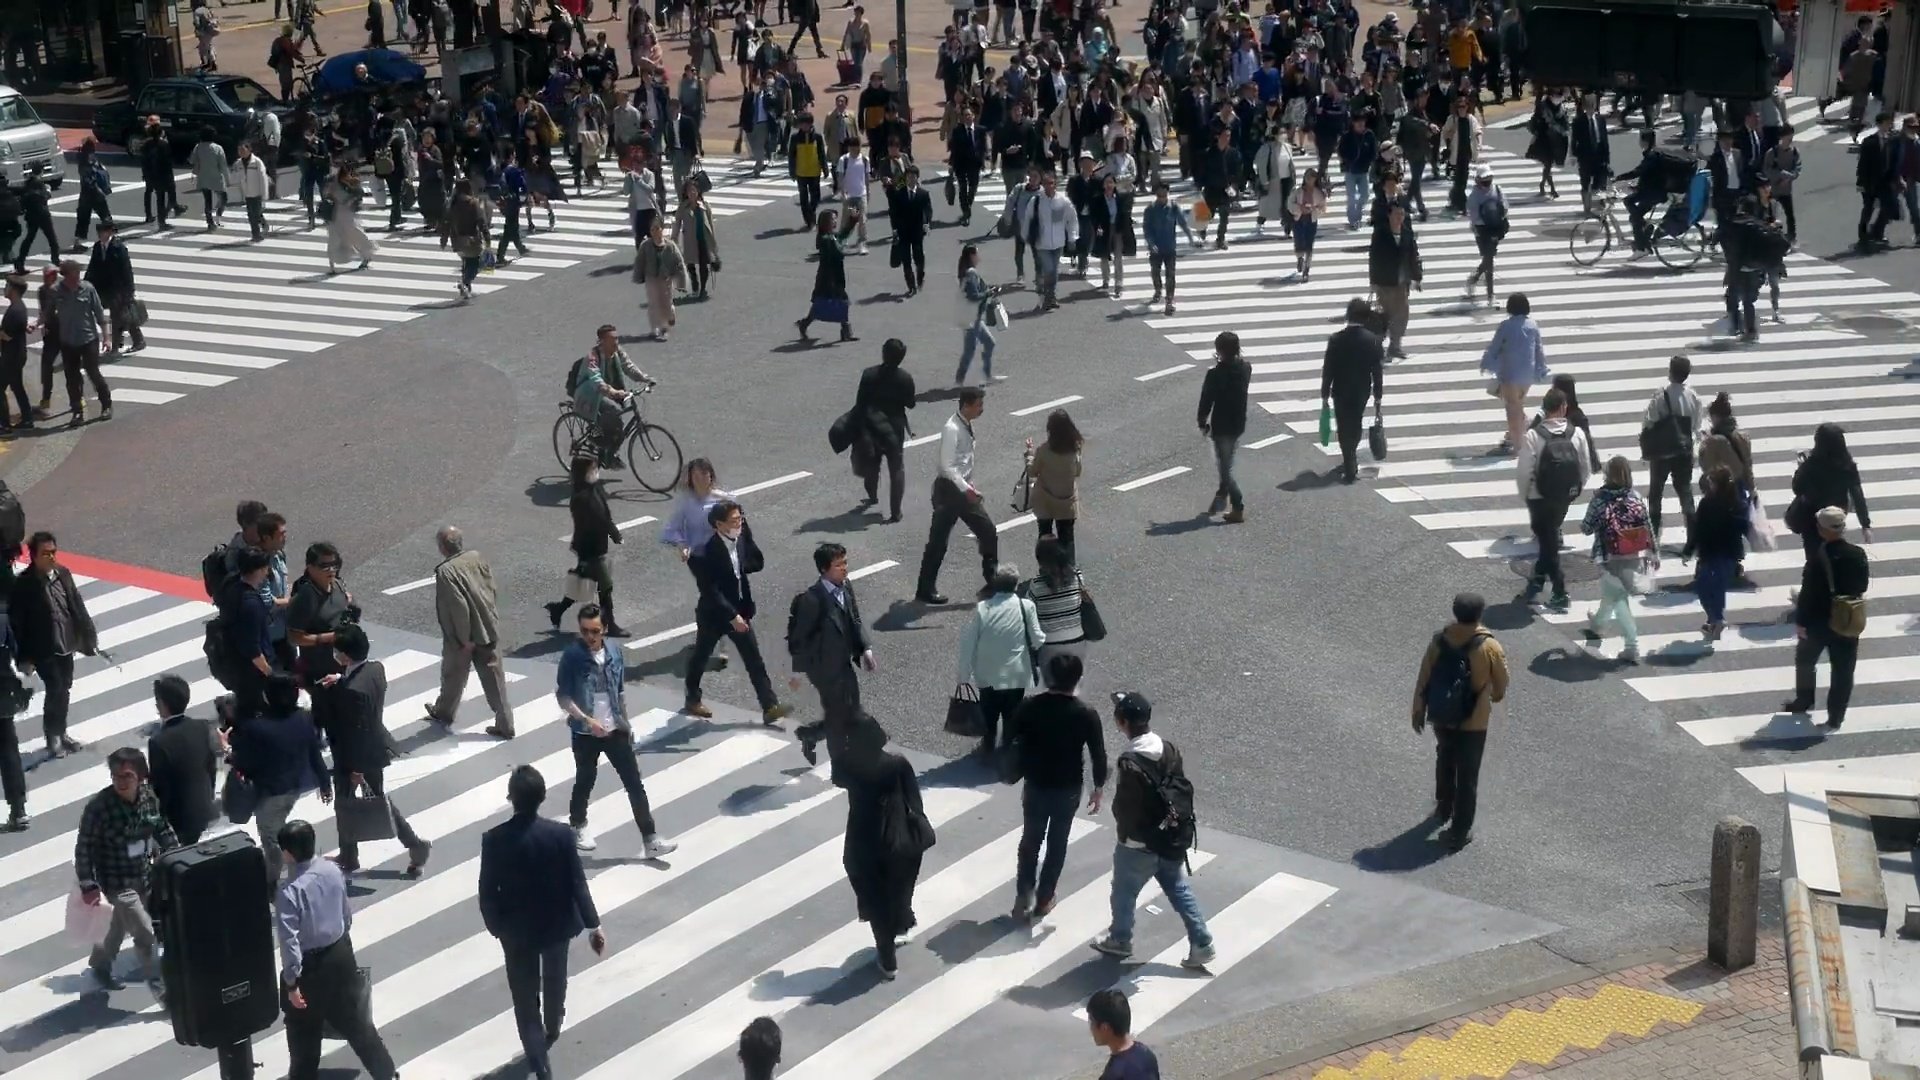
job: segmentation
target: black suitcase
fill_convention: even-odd
[[[159,923],[167,1006],[177,1043],[214,1049],[245,1040],[273,1025],[279,1010],[270,899],[262,852],[248,833],[236,831],[166,852],[157,858],[153,873],[156,919]]]

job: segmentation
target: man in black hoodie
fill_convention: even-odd
[[[1832,668],[1825,727],[1832,732],[1841,728],[1852,692],[1859,649],[1858,627],[1835,628],[1843,623],[1835,606],[1836,598],[1858,600],[1866,595],[1870,579],[1869,562],[1863,549],[1845,539],[1847,512],[1838,506],[1829,506],[1818,511],[1814,519],[1821,543],[1809,552],[1793,614],[1797,641],[1795,652],[1795,695],[1781,706],[1783,712],[1802,715],[1811,711],[1815,692],[1815,667],[1822,652],[1827,652]]]
[[[1225,330],[1216,337],[1216,364],[1205,373],[1197,417],[1200,431],[1211,438],[1216,458],[1219,484],[1208,513],[1217,515],[1231,503],[1231,508],[1223,520],[1227,523],[1244,522],[1244,498],[1232,474],[1237,441],[1245,433],[1248,392],[1251,374],[1250,366],[1242,356],[1238,334]]]

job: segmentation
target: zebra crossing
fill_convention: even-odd
[[[901,954],[898,982],[880,983],[841,868],[845,793],[803,762],[792,739],[744,713],[701,722],[669,708],[634,708],[634,730],[655,816],[680,849],[666,860],[644,861],[623,790],[603,776],[589,811],[589,882],[611,944],[603,959],[578,955],[557,1062],[570,1075],[629,1076],[637,1059],[650,1079],[735,1077],[731,1048],[748,1019],[771,1014],[786,1026],[788,1071],[838,1080],[1062,1075],[1086,1063],[1085,1026],[1072,1011],[1092,990],[1119,984],[1132,996],[1136,1027],[1165,1037],[1217,1021],[1221,1008],[1256,1008],[1338,978],[1365,977],[1341,960],[1347,936],[1395,923],[1411,903],[1456,930],[1430,946],[1450,956],[1547,933],[1550,925],[1209,831],[1192,862],[1219,953],[1208,978],[1180,970],[1185,931],[1153,887],[1143,897],[1135,964],[1115,965],[1087,949],[1109,921],[1110,818],[1076,820],[1058,908],[1032,927],[1006,919],[1021,823],[1018,795],[954,764],[913,754],[939,841],[927,857],[914,902],[920,925]],[[403,752],[385,776],[394,803],[435,847],[423,878],[406,882],[396,841],[363,844],[353,895],[355,955],[372,972],[374,1016],[405,1077],[430,1080],[513,1075],[520,1053],[498,948],[481,927],[476,900],[479,834],[505,817],[505,777],[519,763],[533,763],[552,785],[546,812],[565,813],[573,762],[547,663],[508,661],[518,738],[496,741],[476,683],[451,733],[422,722],[438,686],[439,642],[371,625],[368,631],[391,684],[385,718]],[[14,1080],[124,1076],[134,1064],[150,1080],[217,1079],[211,1054],[175,1045],[165,1016],[140,987],[106,992],[86,975],[84,946],[64,936],[75,826],[85,801],[108,783],[100,762],[114,747],[142,744],[154,721],[150,680],[168,671],[189,679],[198,716],[220,692],[199,655],[207,602],[107,580],[77,577],[109,657],[80,659],[70,729],[89,749],[64,760],[29,760],[31,830],[0,836],[0,1070]],[[262,1077],[286,1075],[286,1040],[276,1028],[255,1039]],[[309,794],[294,809],[333,844],[332,808]],[[962,1057],[944,1049],[969,1031],[997,1031],[999,1039]],[[330,1042],[327,1065],[351,1068],[351,1051]],[[634,683],[629,700],[674,700]],[[16,723],[31,736],[41,700]]]
[[[1814,96],[1789,95],[1784,98],[1787,126],[1793,128],[1796,142],[1801,145],[1817,142],[1851,144],[1852,138],[1845,125],[1846,103],[1844,99],[1830,105],[1824,117]],[[1681,117],[1671,97],[1663,97],[1655,117],[1655,129],[1679,131],[1682,126]],[[1488,123],[1488,130],[1509,130],[1526,129],[1534,113],[1530,106],[1517,113]],[[1703,145],[1710,145],[1713,137],[1713,112],[1704,109],[1700,135]],[[1642,114],[1635,111],[1617,118],[1626,129],[1638,126]],[[1866,114],[1869,118],[1875,114],[1881,103],[1875,102]]]
[[[1764,791],[1780,792],[1791,770],[1912,775],[1920,762],[1920,646],[1920,294],[1797,252],[1788,258],[1776,321],[1769,322],[1764,294],[1760,342],[1737,345],[1726,331],[1720,264],[1709,261],[1679,275],[1617,253],[1586,270],[1569,259],[1568,229],[1583,211],[1576,193],[1551,201],[1533,195],[1539,167],[1515,154],[1486,153],[1509,197],[1511,230],[1499,249],[1497,294],[1526,293],[1554,375],[1572,375],[1601,456],[1626,455],[1643,493],[1648,476],[1636,450],[1641,414],[1677,352],[1693,360],[1691,385],[1705,402],[1724,389],[1751,444],[1762,500],[1783,541],[1778,551],[1751,553],[1744,566],[1754,584],[1729,595],[1730,626],[1713,647],[1700,640],[1703,616],[1690,591],[1691,568],[1677,559],[1682,532],[1672,527],[1654,592],[1633,601],[1641,632],[1639,667],[1619,663],[1619,638],[1577,649],[1557,662],[1618,671],[1635,693]],[[1417,231],[1426,275],[1404,343],[1411,357],[1391,364],[1385,379],[1389,459],[1362,469],[1378,493],[1467,559],[1509,561],[1519,573],[1530,567],[1534,547],[1514,484],[1514,459],[1489,455],[1504,433],[1504,416],[1477,364],[1505,310],[1461,292],[1479,257],[1467,224],[1438,212]],[[1150,291],[1140,267],[1131,267],[1119,305],[1186,352],[1195,371],[1211,359],[1215,334],[1234,329],[1253,368],[1252,398],[1279,429],[1263,438],[1257,419],[1248,434],[1249,448],[1292,437],[1337,461],[1338,448],[1318,446],[1323,343],[1351,297],[1368,295],[1365,230],[1347,232],[1336,192],[1319,237],[1310,282],[1294,279],[1291,245],[1271,222],[1262,238],[1245,211],[1234,213],[1228,251],[1181,252],[1178,311],[1168,318],[1144,307]],[[1863,639],[1853,704],[1842,732],[1827,735],[1815,725],[1825,717],[1769,712],[1792,694],[1794,631],[1784,615],[1804,562],[1799,545],[1778,521],[1791,500],[1790,478],[1817,424],[1842,423],[1863,479],[1874,528],[1870,627]],[[1575,633],[1593,605],[1588,540],[1577,530],[1584,503],[1569,511],[1569,569],[1587,568],[1588,589],[1570,612],[1542,617]],[[1446,204],[1442,181],[1428,187],[1436,212]],[[996,213],[1003,200],[997,188],[980,201]],[[1155,380],[1184,369],[1170,367],[1138,377]],[[1578,192],[1577,178],[1563,172],[1562,189]],[[1667,493],[1668,522],[1676,522],[1675,495]]]
[[[453,306],[459,260],[440,246],[438,235],[420,231],[417,213],[400,232],[380,232],[385,214],[370,197],[359,215],[380,248],[370,268],[328,274],[325,228],[309,229],[291,177],[283,177],[281,198],[268,202],[269,238],[251,242],[242,206],[234,200],[219,231],[206,232],[196,211],[178,216],[176,228],[161,232],[148,225],[129,225],[119,234],[127,241],[149,322],[142,328],[149,345],[104,365],[116,405],[158,406],[174,403],[199,390],[221,387],[252,371],[269,369]],[[531,255],[484,272],[473,289],[480,297],[586,262],[631,251],[631,226],[615,168],[609,163],[610,185],[553,205],[553,225],[538,208],[532,216],[538,230],[524,236]],[[711,157],[705,163],[714,188],[705,197],[717,218],[739,215],[791,196],[791,185],[779,176],[753,177],[751,160]],[[38,315],[34,293],[30,290],[25,303]],[[182,197],[197,208],[198,198],[189,190]]]

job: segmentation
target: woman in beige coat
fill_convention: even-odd
[[[1082,472],[1081,450],[1083,438],[1065,409],[1056,409],[1047,418],[1045,444],[1028,450],[1028,468],[1031,487],[1029,505],[1042,536],[1056,536],[1070,561],[1075,558],[1075,529],[1078,507],[1078,480]]]
[[[677,245],[666,237],[661,217],[655,214],[650,220],[647,239],[643,241],[636,259],[638,278],[646,291],[646,306],[653,339],[666,340],[675,322],[673,291],[676,287],[684,292],[687,286],[685,262]]]
[[[673,224],[672,237],[681,252],[689,275],[692,294],[703,300],[708,299],[710,275],[721,270],[721,254],[711,209],[704,201],[703,192],[697,183],[690,181],[683,185]]]

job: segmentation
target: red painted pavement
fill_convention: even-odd
[[[188,577],[61,551],[58,556],[59,562],[74,573],[127,586],[135,586],[187,600],[206,601],[207,596],[204,584],[199,578]]]

